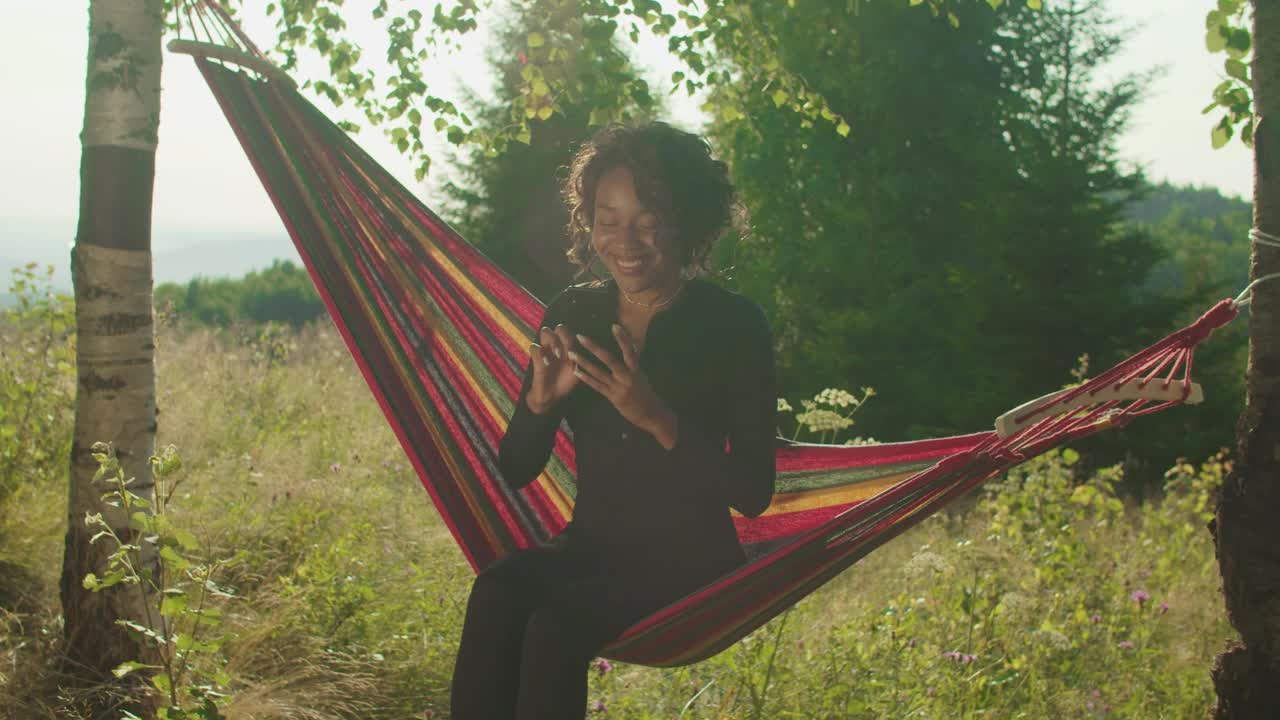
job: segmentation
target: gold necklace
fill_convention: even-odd
[[[660,302],[651,304],[641,302],[634,299],[619,286],[619,290],[625,299],[632,304],[647,309],[654,310],[663,308],[670,304],[680,293],[686,284],[683,279],[673,292],[665,299]]]

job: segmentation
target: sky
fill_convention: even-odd
[[[64,265],[75,230],[78,198],[79,134],[83,117],[85,59],[87,50],[87,2],[0,0],[5,22],[0,27],[0,69],[6,101],[0,112],[0,129],[7,140],[3,154],[8,171],[0,175],[0,261],[30,259]],[[1151,84],[1119,146],[1123,159],[1144,168],[1150,179],[1218,188],[1225,193],[1248,198],[1252,193],[1251,155],[1238,141],[1217,152],[1210,147],[1209,136],[1214,117],[1199,114],[1222,75],[1222,56],[1212,56],[1204,49],[1204,17],[1214,0],[1106,0],[1110,13],[1135,29],[1123,54],[1107,72],[1117,75],[1159,67],[1164,70]],[[163,275],[159,257],[176,257],[194,246],[225,243],[227,248],[242,247],[253,238],[283,236],[282,226],[209,91],[188,57],[166,52],[153,217],[153,248],[157,256],[157,278]],[[487,40],[475,36],[462,51],[440,59],[439,92],[449,97],[461,86],[484,89],[493,86],[484,61]],[[411,167],[376,129],[362,132],[357,141],[431,205],[431,177],[426,185],[414,182]],[[659,42],[644,42],[636,57],[649,70],[654,87],[676,67]],[[695,102],[676,103],[671,108],[674,121],[696,130],[698,115]],[[247,16],[246,31],[264,47],[272,35],[266,21]],[[371,22],[352,21],[356,31],[377,29]],[[480,18],[482,28],[501,10],[495,8]],[[353,0],[347,4],[355,13],[369,3]],[[436,152],[436,165],[443,165],[443,154]]]

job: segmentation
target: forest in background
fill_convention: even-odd
[[[730,167],[749,216],[749,231],[724,238],[712,259],[720,281],[763,305],[775,330],[781,389],[793,401],[827,387],[874,387],[881,398],[859,412],[860,434],[886,439],[910,439],[974,431],[1008,408],[1112,365],[1243,288],[1248,269],[1249,204],[1208,190],[1151,183],[1126,164],[1117,143],[1141,95],[1145,74],[1105,79],[1103,71],[1125,42],[1099,2],[1076,0],[1035,12],[1014,4],[994,14],[985,3],[958,3],[959,27],[888,3],[869,3],[855,15],[823,5],[788,8],[761,3],[756,17],[788,67],[804,76],[850,124],[848,137],[795,115],[788,90],[726,75],[708,103],[710,142]],[[505,127],[540,54],[554,57],[568,89],[561,111],[535,124],[526,142],[454,152],[455,179],[432,204],[458,230],[543,301],[575,279],[564,257],[566,218],[557,191],[572,150],[603,121],[661,117],[664,97],[652,93],[622,50],[598,39],[602,29],[576,22],[571,3],[529,3],[508,19],[490,63],[501,81],[496,101],[467,98],[468,109],[483,131]],[[1236,323],[1201,351],[1196,374],[1206,388],[1207,405],[1099,438],[1085,448],[1102,463],[1124,458],[1150,484],[1175,457],[1206,457],[1231,443],[1231,429],[1243,397],[1244,323]],[[323,311],[303,273],[283,264],[234,280],[200,280],[157,288],[157,308],[202,322],[275,321],[295,325]]]
[[[1166,328],[1151,327],[1150,341],[1190,320],[1216,302],[1235,293],[1247,283],[1250,204],[1212,189],[1159,184],[1144,185],[1125,209],[1121,226],[1151,238],[1160,256],[1145,274],[1139,291],[1155,302],[1166,302],[1172,310]],[[1206,387],[1206,403],[1192,410],[1155,417],[1140,425],[1094,440],[1101,464],[1126,458],[1137,472],[1156,472],[1180,457],[1206,457],[1231,444],[1231,428],[1243,398],[1244,323],[1235,323],[1201,349],[1196,378]],[[326,322],[324,306],[305,270],[291,261],[281,261],[240,278],[197,278],[185,283],[164,283],[155,288],[156,308],[162,321],[180,327],[236,329],[241,333],[257,334],[253,326],[272,324],[295,331],[314,321]],[[878,422],[876,404],[893,402],[883,390],[911,359],[874,365],[858,378],[833,375],[790,376],[780,390],[793,402],[826,387],[875,387],[882,397],[860,410],[858,435],[886,440],[909,439],[909,430]],[[1092,352],[1082,369],[1097,368],[1098,346],[1072,346],[1065,341],[1049,343],[1061,372],[1040,389],[1045,392],[1070,382],[1082,363],[1080,356]],[[544,262],[561,274],[540,290],[545,301],[557,290],[553,282],[571,282],[567,263],[551,249],[542,257],[531,257],[539,246],[513,247],[517,259],[505,258],[509,273],[522,261],[532,266]],[[984,364],[993,350],[977,335],[957,342],[970,351],[953,357],[955,369]],[[940,433],[962,433],[986,427],[994,417],[972,412],[941,428]],[[955,382],[936,382],[932,395],[944,403],[962,405],[969,389]],[[735,267],[721,268],[716,280],[733,288]],[[871,338],[847,334],[847,347],[859,348]],[[1011,407],[1024,399],[1010,391],[1001,401]],[[932,406],[926,404],[907,409],[919,413],[933,413]],[[783,356],[790,350],[784,345],[778,349]]]

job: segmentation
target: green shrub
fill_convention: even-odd
[[[24,484],[46,484],[65,475],[69,455],[75,382],[74,306],[71,297],[54,293],[49,282],[54,270],[52,265],[40,274],[35,263],[14,270],[9,292],[17,299],[13,306],[0,311],[0,502]]]
[[[1213,700],[1207,668],[1232,633],[1226,621],[1207,522],[1210,499],[1230,466],[1224,455],[1171,469],[1162,496],[1142,503],[1121,499],[1119,469],[1085,473],[1070,450],[1035,459],[885,546],[774,621],[715,658],[691,667],[663,670],[600,662],[590,671],[592,718],[1017,718],[1176,718],[1202,716]],[[183,479],[166,511],[174,527],[192,534],[203,558],[242,558],[217,583],[236,592],[222,607],[219,648],[193,660],[209,676],[219,672],[220,711],[229,718],[447,718],[449,679],[472,575],[334,330],[321,324],[239,337],[227,332],[162,330],[158,340],[160,440],[183,448]],[[56,572],[61,555],[64,487],[50,482],[11,497],[0,509],[14,528],[0,551],[40,574],[43,607],[1,623],[0,716],[26,717],[24,708],[61,707],[56,684],[31,682],[31,674],[47,673],[49,650],[58,634]],[[830,394],[814,404],[839,413],[841,396]]]

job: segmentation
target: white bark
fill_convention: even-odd
[[[124,661],[150,661],[153,645],[130,638],[116,622],[122,619],[143,623],[156,616],[153,597],[146,597],[137,584],[122,584],[94,593],[82,586],[86,573],[105,574],[107,556],[117,548],[108,539],[92,545],[85,515],[99,512],[124,542],[137,540],[121,510],[102,503],[102,495],[111,488],[92,483],[97,466],[91,454],[95,442],[112,442],[126,477],[136,479],[129,491],[151,500],[153,481],[149,459],[154,454],[156,425],[150,221],[159,113],[163,0],[91,0],[81,171],[80,215],[72,263],[77,319],[77,399],[61,589],[68,667],[96,682],[111,679],[111,670]],[[140,561],[140,567],[153,567],[155,554],[149,551]]]
[[[96,0],[90,3],[89,45],[86,81],[86,102],[84,124],[81,137],[82,147],[114,146],[154,152],[156,146],[160,105],[162,50],[158,41],[163,29],[163,12],[161,3],[150,0]]]
[[[155,419],[154,343],[151,282],[139,285],[137,278],[151,278],[151,253],[78,244],[74,251],[73,278],[77,291],[77,324],[79,328],[77,355],[79,373],[78,408],[75,431],[76,447],[87,452],[95,442],[110,441],[117,446],[126,478],[136,478],[131,492],[150,500],[152,483],[149,459],[155,452]],[[100,499],[106,487],[90,485],[96,467],[85,453],[73,469],[68,522],[83,522],[85,512],[101,513],[113,528],[126,528],[129,522],[120,509],[104,505]]]

